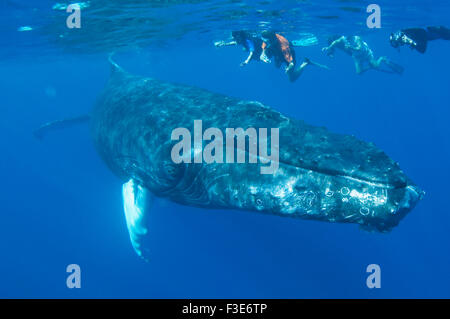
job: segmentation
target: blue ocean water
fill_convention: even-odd
[[[444,1],[378,1],[382,11],[382,29],[369,29],[365,27],[367,1],[178,1],[90,1],[88,8],[82,10],[82,29],[72,31],[65,26],[66,12],[53,9],[55,1],[4,1],[0,2],[0,92],[2,97],[0,123],[1,210],[0,233],[0,298],[401,298],[450,298],[450,220],[448,204],[450,172],[449,79],[450,41],[432,41],[425,55],[404,48],[399,52],[389,46],[388,35],[397,28],[450,25],[449,4]],[[121,195],[121,181],[108,170],[95,151],[87,124],[58,131],[41,141],[33,137],[33,131],[43,123],[89,112],[109,77],[108,53],[113,52],[123,68],[132,73],[196,86],[247,100],[258,100],[287,115],[374,143],[400,164],[405,173],[426,192],[424,199],[391,233],[383,234],[366,232],[353,225],[308,221],[235,210],[210,210],[182,206],[161,199],[151,217],[150,263],[142,261],[131,247],[124,217]],[[239,67],[247,54],[237,47],[215,48],[212,42],[228,38],[230,30],[274,28],[294,40],[302,32],[315,33],[320,45],[296,48],[297,57],[308,57],[331,67],[330,72],[309,67],[297,82],[291,84],[282,70],[259,62]],[[336,33],[361,35],[378,56],[386,55],[406,68],[402,76],[369,71],[362,75],[356,75],[351,57],[339,52],[332,60],[320,52],[328,36]],[[69,263],[81,265],[82,285],[80,289],[68,289],[66,267]],[[366,266],[377,263],[382,269],[380,290],[366,287]],[[31,31],[17,31],[22,26],[31,26]]]

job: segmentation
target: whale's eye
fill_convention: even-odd
[[[182,165],[175,164],[171,162],[164,162],[162,165],[161,170],[162,174],[165,179],[174,180],[176,180],[183,174],[184,166]]]
[[[175,167],[173,167],[173,165],[168,164],[166,165],[165,166],[165,170],[168,175],[173,175],[175,172]]]
[[[262,199],[258,198],[257,197],[256,202],[257,206],[263,206],[263,202]]]

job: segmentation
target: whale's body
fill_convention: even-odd
[[[372,144],[361,141],[351,136],[331,133],[326,129],[308,125],[301,121],[290,118],[258,102],[245,101],[189,86],[164,82],[149,78],[130,75],[113,63],[113,73],[105,89],[92,112],[91,129],[95,145],[100,155],[111,170],[124,181],[124,205],[132,243],[139,255],[143,254],[142,237],[147,234],[146,216],[151,210],[151,204],[148,199],[152,195],[166,198],[179,204],[207,208],[238,209],[331,222],[357,223],[367,229],[387,231],[396,225],[414,206],[423,194],[405,175],[394,161]],[[227,128],[279,128],[279,169],[273,174],[260,174],[260,164],[192,163],[175,164],[171,157],[171,150],[176,141],[172,141],[171,134],[175,128],[184,127],[192,130],[194,120],[203,120],[203,127],[216,127],[223,131]]]

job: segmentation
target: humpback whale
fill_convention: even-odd
[[[396,163],[372,143],[364,142],[352,136],[333,133],[322,127],[311,126],[300,120],[288,117],[259,102],[242,100],[186,85],[171,83],[128,73],[110,59],[112,71],[109,81],[94,107],[89,120],[93,141],[99,154],[111,171],[123,181],[122,188],[124,211],[132,245],[137,254],[146,259],[149,254],[145,247],[144,241],[149,234],[148,216],[152,213],[154,198],[161,197],[180,204],[211,209],[237,209],[305,219],[341,223],[354,223],[369,231],[388,232],[412,209],[424,194],[403,172]],[[172,130],[179,127],[192,128],[195,120],[202,120],[205,127],[228,128],[279,128],[279,167],[273,174],[260,174],[261,163],[175,163],[171,158],[171,150],[176,142],[171,139]]]

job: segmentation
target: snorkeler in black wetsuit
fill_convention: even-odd
[[[403,29],[395,32],[390,35],[390,43],[394,48],[398,48],[404,45],[408,45],[411,49],[416,50],[422,54],[426,52],[428,40],[429,41],[441,39],[444,40],[450,40],[450,29],[443,26],[432,26],[425,28],[413,28]]]
[[[228,42],[222,41],[215,42],[215,46],[218,47],[234,45],[241,45],[245,50],[249,52],[249,54],[246,60],[239,65],[244,66],[252,60],[258,61],[260,60],[260,56],[262,52],[262,41],[259,35],[249,31],[243,30],[238,31],[232,31],[232,40]]]

